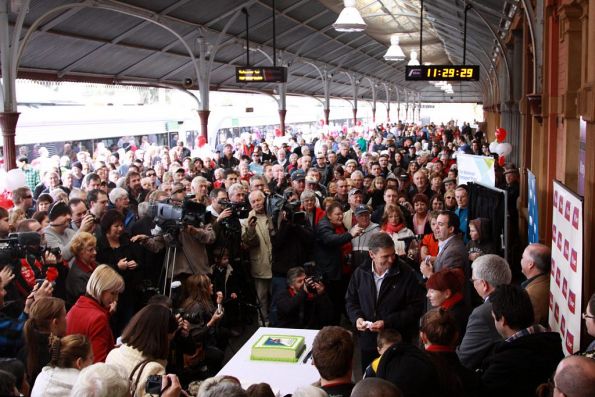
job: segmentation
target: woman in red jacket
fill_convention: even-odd
[[[119,295],[124,289],[124,279],[113,269],[107,265],[100,265],[92,273],[86,287],[86,295],[80,296],[67,315],[67,334],[81,334],[87,336],[91,343],[94,356],[94,362],[104,362],[107,355],[114,346],[115,342],[109,323],[109,315],[115,311]]]

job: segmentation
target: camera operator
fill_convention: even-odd
[[[287,273],[287,283],[288,287],[277,295],[275,299],[278,312],[278,322],[277,326],[285,328],[318,329],[330,324],[329,319],[333,318],[333,305],[325,291],[325,286],[320,278],[314,277],[308,277],[303,267],[298,266],[290,269]]]
[[[173,274],[175,279],[185,280],[189,276],[193,274],[210,274],[210,269],[206,246],[214,243],[216,238],[212,225],[208,224],[201,227],[186,224],[179,230],[178,241],[181,245],[176,252],[174,273]],[[172,204],[181,206],[185,199],[185,190],[178,189],[171,194],[170,199]]]
[[[68,264],[61,258],[59,249],[46,249],[44,240],[42,234],[41,225],[35,220],[29,219],[21,222],[17,229],[18,235],[18,242],[22,249],[20,257],[14,262],[15,284],[16,289],[19,295],[18,300],[21,301],[25,300],[34,289],[37,284],[41,284],[45,280],[51,282],[54,290],[54,296],[64,299],[66,296],[65,281],[68,273]]]
[[[300,203],[298,200],[293,203],[288,203],[289,206],[294,206],[292,210],[282,209],[280,216],[277,231],[272,238],[272,271],[273,275],[272,282],[272,293],[273,303],[271,306],[271,312],[270,319],[272,323],[276,322],[276,313],[275,296],[286,289],[286,276],[289,269],[295,267],[312,260],[312,252],[314,237],[314,231],[307,219],[307,214],[304,212],[298,212]],[[310,191],[303,191],[302,196],[310,194],[315,201],[314,193]],[[289,201],[287,197],[285,199]]]

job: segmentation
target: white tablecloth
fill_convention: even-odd
[[[319,380],[319,375],[310,357],[305,364],[303,360],[311,350],[313,342],[318,330],[310,330],[260,327],[225,366],[221,369],[217,375],[229,375],[237,377],[244,387],[257,383],[268,383],[276,394],[278,391],[280,396],[292,393],[297,387],[310,384]],[[297,363],[254,361],[250,359],[252,345],[264,334],[271,335],[291,335],[304,337],[306,348]]]

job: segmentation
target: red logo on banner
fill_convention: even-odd
[[[557,245],[558,250],[562,251],[562,235],[560,231],[558,232]]]
[[[569,241],[567,240],[565,240],[564,245],[564,252],[563,250],[564,257],[567,261],[569,258]]]
[[[554,317],[556,322],[559,322],[559,307],[558,303],[555,303],[554,313]]]
[[[560,268],[557,268],[556,273],[556,284],[557,284],[559,288],[560,286],[560,274],[561,276]]]
[[[575,272],[577,271],[577,251],[574,249],[572,249],[571,254],[570,265],[571,269]]]
[[[554,242],[556,241],[557,232],[557,228],[556,225],[552,225],[552,234]]]
[[[569,330],[566,335],[566,348],[568,353],[571,354],[573,353],[574,336],[573,335]]]
[[[577,207],[575,207],[573,212],[572,225],[574,228],[578,230],[579,224],[579,208]]]
[[[570,222],[571,221],[570,217],[571,207],[570,201],[568,201],[566,202],[565,211],[565,219]]]
[[[563,214],[564,206],[564,199],[562,195],[559,196],[558,206],[558,210],[560,214]]]
[[[571,290],[569,290],[568,303],[568,307],[571,313],[573,314],[575,313],[576,305],[576,297],[575,293]]]
[[[555,273],[557,266],[556,262],[554,258],[552,258],[551,261],[551,272],[552,274]]]
[[[560,333],[563,339],[565,334],[566,328],[565,329],[566,323],[565,318],[566,317],[562,316],[560,328]]]
[[[550,309],[553,309],[553,295],[551,291],[549,293],[549,305]]]
[[[554,208],[557,208],[558,200],[558,191],[556,190],[554,190],[554,202],[553,204]]]
[[[562,289],[562,293],[565,298],[567,298],[568,287],[568,283],[566,278],[563,279]]]

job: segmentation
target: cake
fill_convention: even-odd
[[[304,337],[300,336],[280,335],[262,335],[252,347],[251,352],[251,359],[254,360],[270,361],[297,362],[299,358],[305,349]]]

